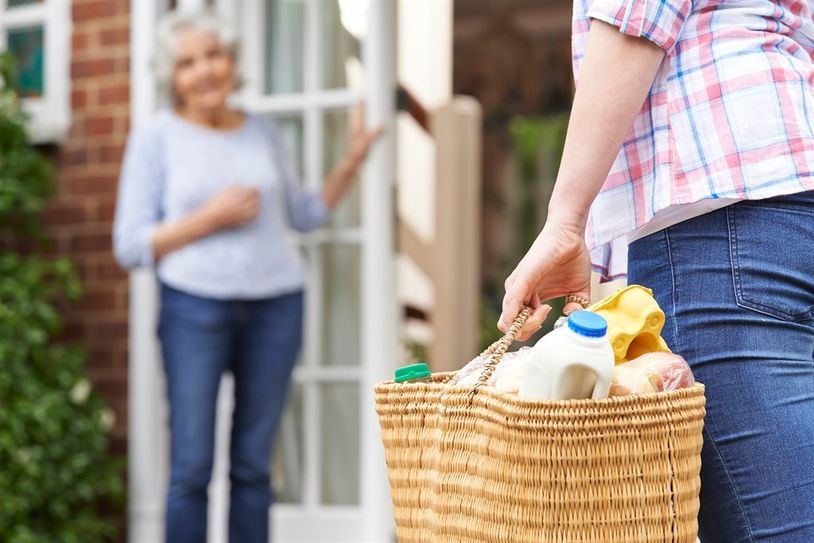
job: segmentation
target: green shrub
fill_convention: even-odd
[[[61,327],[56,304],[78,299],[82,289],[72,264],[65,258],[43,258],[34,249],[21,254],[14,247],[41,247],[43,240],[40,214],[54,192],[52,169],[48,160],[30,145],[20,104],[12,89],[11,58],[0,54],[0,542],[9,543],[94,543],[111,540],[116,534],[115,522],[100,512],[101,503],[119,503],[123,494],[121,462],[110,457],[108,447],[113,415],[85,378],[83,352],[77,347],[58,344],[55,339]]]

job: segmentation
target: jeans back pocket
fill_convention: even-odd
[[[736,300],[739,306],[787,321],[802,321],[814,317],[814,240],[814,205],[810,205],[805,201],[787,197],[775,199],[746,201],[727,207],[727,216]]]

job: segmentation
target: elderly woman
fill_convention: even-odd
[[[270,122],[229,107],[227,99],[237,85],[235,34],[210,14],[169,14],[159,23],[156,69],[172,100],[172,108],[161,111],[131,134],[123,164],[114,229],[114,247],[117,260],[124,267],[154,266],[160,283],[161,305],[158,330],[168,386],[171,438],[171,472],[166,508],[166,541],[173,543],[205,543],[207,528],[207,488],[212,470],[216,399],[221,375],[229,369],[236,380],[231,445],[229,540],[233,543],[267,543],[271,497],[269,471],[271,446],[301,340],[303,311],[303,270],[297,251],[286,241],[288,227],[305,233],[322,225],[350,187],[351,181],[381,130],[354,129],[345,158],[326,179],[320,195],[304,192],[298,185],[277,128]]]

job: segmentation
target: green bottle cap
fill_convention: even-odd
[[[427,364],[422,362],[398,368],[395,372],[395,382],[401,382],[425,378],[429,377],[431,374]]]

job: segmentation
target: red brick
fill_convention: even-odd
[[[112,279],[119,280],[123,282],[127,280],[127,272],[120,267],[116,262],[101,262],[96,264],[93,269],[96,278],[100,280],[107,280]]]
[[[97,203],[96,208],[95,216],[97,220],[105,222],[112,224],[115,215],[116,201],[107,200],[105,201],[101,201]]]
[[[116,2],[109,0],[97,0],[93,1],[85,0],[84,1],[74,0],[72,7],[72,16],[74,21],[85,21],[110,17],[116,14]]]
[[[130,63],[129,50],[126,50],[127,54],[125,55],[117,55],[116,66],[116,73],[124,74],[129,73]]]
[[[122,159],[124,152],[124,145],[104,145],[99,148],[99,161],[106,163],[110,162],[119,164]]]
[[[126,26],[120,26],[116,27],[103,29],[100,34],[101,46],[119,45],[124,45],[129,44],[130,36],[129,28]]]
[[[75,165],[86,164],[89,160],[89,154],[87,148],[83,147],[63,151],[61,157],[61,163],[64,165]]]
[[[74,53],[86,50],[90,44],[90,35],[87,31],[75,30],[72,33],[72,45],[71,43],[72,52]]]
[[[45,211],[43,219],[47,224],[52,225],[81,224],[88,219],[88,211],[84,205],[61,203],[51,203]]]
[[[127,438],[127,414],[126,405],[121,407],[122,411],[116,411],[116,418],[114,430],[110,443],[109,449],[111,456],[122,457],[128,455]],[[115,517],[119,520],[119,533],[126,533],[126,532],[121,511],[114,507],[108,514]]]
[[[97,334],[98,332],[98,337],[109,339],[127,339],[128,335],[128,324],[126,319],[116,320],[111,319],[111,320],[99,323],[94,327]]]
[[[115,70],[116,64],[115,60],[108,58],[103,58],[99,59],[75,60],[71,63],[71,78],[85,78],[110,74]]]
[[[100,105],[121,104],[129,104],[129,93],[130,89],[128,84],[123,85],[119,85],[104,87],[99,90],[99,101]]]
[[[85,120],[83,126],[84,134],[89,136],[98,135],[109,135],[113,130],[113,117],[93,117]]]
[[[72,253],[85,252],[89,253],[96,252],[110,252],[112,245],[110,232],[102,233],[83,234],[72,237],[69,241],[69,246]]]
[[[71,177],[62,183],[66,193],[77,196],[84,195],[111,195],[115,194],[117,186],[117,179],[115,176],[101,175],[82,175]]]
[[[84,108],[87,104],[87,95],[86,91],[82,90],[72,90],[71,95],[71,108],[75,110],[76,109]]]
[[[78,310],[90,310],[113,311],[117,309],[122,309],[118,305],[118,298],[116,290],[108,286],[104,289],[101,285],[97,285],[92,291],[88,291],[82,298],[78,305]]]

